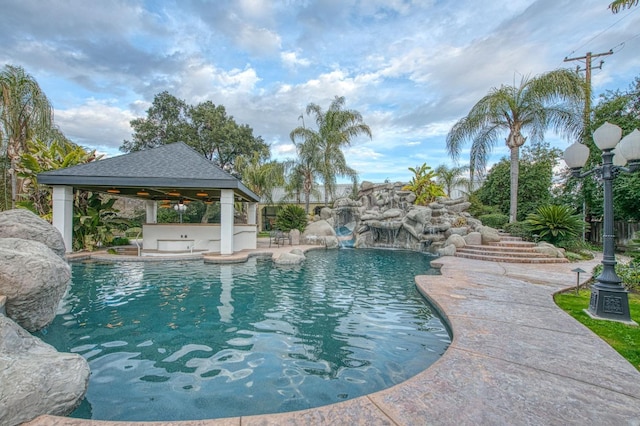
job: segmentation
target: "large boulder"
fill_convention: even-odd
[[[553,258],[563,258],[565,257],[564,253],[564,249],[558,248],[551,244],[546,242],[540,242],[533,250],[537,252]]]
[[[471,232],[465,236],[464,235],[464,239],[467,245],[481,245],[482,243],[482,236],[480,232]]]
[[[14,238],[0,238],[0,294],[7,295],[6,311],[7,315],[29,331],[37,331],[51,322],[55,316],[57,307],[68,286],[71,274],[69,265],[44,244],[37,241]]]
[[[315,222],[309,223],[306,227],[302,235],[303,240],[304,240],[311,236],[315,237],[328,236],[336,236],[336,233],[331,224],[326,220],[320,220]]]
[[[463,236],[456,234],[451,234],[444,243],[445,247],[452,245],[456,247],[457,248],[461,248],[466,246],[466,242]]]
[[[437,249],[437,253],[441,256],[454,256],[457,250],[455,245],[451,244],[449,245],[445,245],[444,247]]]
[[[299,249],[295,249],[288,252],[282,253],[273,259],[276,265],[294,265],[302,263],[306,258],[303,252]]]
[[[487,245],[493,242],[499,242],[501,239],[498,230],[488,226],[484,226],[479,229],[481,236],[481,240],[483,245]]]
[[[87,389],[90,372],[87,361],[79,354],[59,353],[54,348],[28,333],[9,318],[0,315],[0,424],[12,426],[26,422],[44,414],[65,416],[74,410],[84,396]]]
[[[59,231],[49,223],[33,213],[27,210],[21,209],[14,209],[0,212],[0,238],[17,238],[38,241],[46,245],[59,256],[63,257],[66,251],[63,238]]]

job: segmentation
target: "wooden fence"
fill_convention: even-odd
[[[640,225],[638,222],[616,221],[614,223],[614,231],[616,246],[617,250],[623,250],[626,248],[633,237],[634,233],[640,230]],[[596,222],[590,222],[590,229],[586,234],[586,240],[592,243],[602,245],[603,223],[598,221]]]

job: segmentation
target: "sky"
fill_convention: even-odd
[[[445,138],[454,123],[468,113],[472,106],[495,86],[520,84],[521,79],[563,67],[574,69],[585,63],[563,59],[611,51],[601,69],[593,69],[592,82],[594,96],[609,90],[626,90],[640,73],[640,5],[613,15],[608,8],[609,0],[457,0],[256,0],[216,1],[108,0],[0,0],[0,65],[20,66],[37,80],[54,107],[55,123],[71,141],[110,156],[120,155],[119,146],[133,134],[129,122],[145,115],[156,94],[166,91],[194,106],[207,100],[222,106],[240,124],[247,124],[271,146],[272,159],[283,160],[295,157],[295,148],[289,138],[290,131],[301,124],[306,105],[312,102],[326,110],[334,96],[345,96],[347,108],[359,111],[374,137],[357,137],[344,152],[349,165],[359,173],[360,181],[408,181],[413,174],[407,169],[425,163],[434,168],[443,163],[451,167],[468,163],[468,143],[457,164],[447,154]],[[490,164],[508,154],[502,142],[493,149]],[[570,142],[549,133],[547,141],[564,150]],[[305,126],[314,122],[306,115]]]

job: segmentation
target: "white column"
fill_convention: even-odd
[[[53,202],[52,225],[62,234],[67,254],[72,252],[73,224],[73,187],[55,185],[57,186],[52,186],[53,192],[52,194]]]
[[[152,200],[146,200],[145,206],[146,208],[146,223],[149,224],[153,224],[157,223],[157,202]]]
[[[220,202],[221,212],[220,239],[221,255],[228,255],[233,254],[234,249],[233,245],[234,233],[234,195],[233,190],[222,189]]]
[[[257,203],[253,202],[252,203],[248,203],[247,224],[256,224],[257,214]]]

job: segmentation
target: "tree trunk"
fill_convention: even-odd
[[[510,206],[509,223],[517,222],[518,187],[519,171],[519,146],[515,146],[510,148]]]

